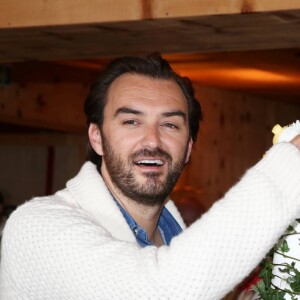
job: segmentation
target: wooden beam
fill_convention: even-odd
[[[101,22],[113,22],[120,21],[137,20],[141,18],[143,14],[143,1],[133,0],[114,0],[110,1],[92,0],[71,0],[55,1],[31,0],[30,3],[26,0],[21,2],[17,0],[2,0],[0,3],[0,28],[14,28],[40,26],[72,25],[96,23]]]
[[[48,1],[34,0],[27,6],[26,1],[8,0],[1,0],[0,5],[0,62],[24,61],[33,60],[52,60],[90,58],[105,56],[138,55],[156,51],[167,53],[188,53],[294,48],[300,47],[299,31],[300,33],[300,1],[263,0],[257,1],[246,0],[240,1],[224,0],[220,1],[166,0],[167,1],[133,0],[104,1],[96,0],[68,0],[52,2]]]
[[[234,14],[258,12],[266,12],[283,10],[300,9],[299,0],[262,0],[258,1],[250,0],[220,0],[216,1],[206,0],[197,1],[191,0],[118,0],[73,0],[53,1],[33,0],[29,1],[9,0],[1,0],[0,5],[0,28],[14,28],[44,26],[72,25],[127,21],[137,21],[146,19],[179,18]]]

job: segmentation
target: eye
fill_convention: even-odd
[[[180,128],[176,125],[172,123],[167,122],[169,123],[164,123],[164,126],[171,129],[178,129]]]
[[[123,125],[129,125],[133,126],[134,125],[138,125],[138,122],[135,120],[125,120],[124,122],[123,120]]]

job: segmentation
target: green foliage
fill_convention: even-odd
[[[290,234],[291,232],[295,232],[295,230],[293,226],[291,224],[287,229],[287,230]]]
[[[300,271],[295,267],[296,263],[299,259],[289,256],[288,253],[290,250],[289,246],[286,240],[282,239],[276,244],[275,244],[262,264],[262,269],[259,276],[262,280],[258,282],[254,289],[259,295],[258,299],[265,300],[286,300],[285,296],[289,295],[291,300],[296,300],[300,293]],[[273,256],[274,252],[281,256],[289,258],[293,262],[289,263],[285,263],[280,265],[276,265],[279,271],[282,275],[281,279],[285,281],[290,287],[284,290],[272,284],[272,280],[274,277],[273,270],[275,266],[273,262]],[[289,226],[284,237],[292,234],[296,234],[300,235],[293,226]],[[297,222],[300,223],[300,219],[296,219]]]
[[[294,275],[289,278],[288,283],[289,283],[292,290],[298,294],[300,294],[300,272],[295,268],[293,268]]]
[[[290,248],[289,250],[288,244],[286,240],[284,240],[281,245],[280,247],[280,251],[283,253],[285,253],[289,252]]]
[[[284,299],[285,292],[283,291],[270,288],[270,285],[268,286],[265,285],[264,280],[260,280],[254,288],[258,293],[260,296],[259,300],[260,299],[267,300],[284,300],[285,298]]]

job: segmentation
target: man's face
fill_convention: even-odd
[[[179,86],[173,81],[156,79],[134,74],[124,74],[115,80],[110,87],[108,93],[108,100],[104,110],[104,121],[101,130],[101,146],[96,152],[102,156],[101,172],[104,179],[107,183],[127,197],[139,203],[150,205],[162,204],[173,188],[190,154],[192,143],[189,137],[188,118],[188,111],[185,98]]]

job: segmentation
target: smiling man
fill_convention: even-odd
[[[146,238],[143,242],[140,234],[136,235],[141,245],[153,243],[158,246],[170,241],[172,236],[165,237],[163,228],[157,225],[164,205],[190,155],[192,144],[192,139],[189,133],[187,102],[183,93],[175,81],[148,77],[138,74],[125,73],[116,79],[111,85],[107,94],[108,100],[103,113],[104,117],[101,127],[94,123],[89,126],[89,134],[91,145],[95,152],[103,158],[101,168],[102,177],[110,191],[116,200],[124,209],[139,226]],[[173,227],[178,228],[174,234],[182,231],[171,215],[165,219],[173,224],[165,224],[171,232]]]
[[[164,59],[156,54],[145,57],[125,57],[114,60],[92,86],[85,104],[89,139],[89,161],[85,163],[77,176],[67,182],[66,188],[49,197],[36,198],[19,207],[9,220],[4,230],[1,267],[0,298],[4,300],[109,299],[220,299],[247,275],[259,262],[292,220],[300,214],[300,135],[290,143],[282,143],[272,147],[261,161],[256,165],[206,214],[187,229],[169,196],[182,170],[189,159],[193,143],[196,139],[202,114],[189,80],[175,73]]]

